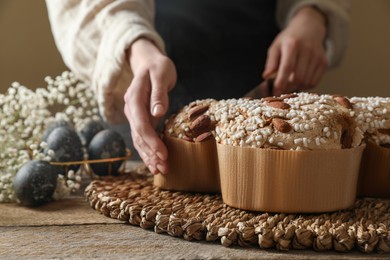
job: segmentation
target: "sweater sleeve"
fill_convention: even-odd
[[[300,8],[309,5],[316,7],[323,13],[324,13],[327,19],[327,37],[325,41],[325,45],[329,66],[332,67],[339,65],[345,52],[347,47],[350,12],[350,0],[279,0],[278,3],[276,18],[281,28],[286,27],[289,21]]]
[[[123,106],[123,96],[132,78],[130,66],[125,59],[125,50],[137,39],[141,37],[147,38],[154,42],[159,49],[164,53],[164,45],[161,38],[154,29],[154,0],[64,0],[58,1],[46,0],[49,18],[55,41],[66,65],[80,78],[92,86],[95,92],[102,116],[111,123],[124,122]]]

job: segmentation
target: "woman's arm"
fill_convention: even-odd
[[[154,0],[122,0],[118,1],[112,0],[64,0],[58,1],[46,0],[51,25],[56,44],[67,66],[79,77],[88,83],[94,88],[103,117],[112,123],[124,122],[125,118],[123,112],[124,103],[123,96],[132,78],[130,65],[126,59],[126,51],[134,41],[142,37],[150,40],[164,54],[164,45],[162,40],[155,30],[153,25],[154,11]]]

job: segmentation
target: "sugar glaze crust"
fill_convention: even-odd
[[[384,143],[389,143],[390,136],[386,129],[390,129],[389,98],[349,98],[338,95],[321,95],[306,93],[294,93],[275,97],[269,97],[261,99],[230,99],[217,101],[212,99],[197,100],[182,108],[177,115],[173,115],[170,119],[166,121],[165,135],[174,137],[193,142],[199,142],[210,139],[202,137],[212,134],[217,142],[223,144],[244,147],[298,150],[340,149],[357,147],[362,143],[363,133],[369,133],[371,138],[379,144]],[[366,124],[371,112],[374,119]],[[372,108],[367,103],[373,103]]]
[[[359,128],[365,133],[365,137],[369,140],[381,146],[386,147],[390,147],[390,98],[386,97],[352,97],[350,100],[353,106],[355,114],[354,118]]]
[[[245,147],[282,149],[289,150],[323,150],[338,149],[356,147],[360,145],[363,135],[353,122],[351,110],[341,105],[330,95],[320,95],[304,93],[287,95],[276,98],[267,98],[260,100],[238,100],[238,105],[244,113],[238,115],[232,120],[226,121],[222,120],[218,123],[215,131],[217,142],[222,144]]]

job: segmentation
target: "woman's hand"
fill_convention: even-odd
[[[279,95],[285,93],[313,88],[318,84],[327,66],[327,62],[324,45],[324,41],[326,34],[326,21],[324,15],[316,9],[312,7],[304,7],[297,12],[291,20],[288,25],[275,39],[269,49],[263,77],[266,79],[276,72],[277,74],[274,84],[273,95]]]
[[[164,144],[155,131],[155,127],[158,121],[166,112],[168,108],[168,93],[174,86],[176,82],[176,70],[172,61],[161,53],[157,47],[149,40],[141,38],[132,44],[128,51],[128,55],[130,64],[134,77],[124,97],[125,103],[124,112],[130,124],[132,137],[134,145],[146,165],[153,174],[162,173],[166,174],[168,169],[167,161],[168,153]]]

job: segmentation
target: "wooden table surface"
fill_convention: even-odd
[[[152,231],[133,226],[127,223],[105,217],[91,208],[81,192],[68,199],[55,201],[37,208],[28,208],[13,204],[0,204],[0,259],[83,259],[90,258],[113,259],[366,259],[381,258],[390,259],[390,255],[366,254],[355,251],[348,253],[329,252],[321,253],[310,250],[281,252],[273,250],[262,250],[258,247],[248,248],[235,247],[225,248],[218,242],[190,242],[180,238],[175,238],[165,234],[158,234]]]

